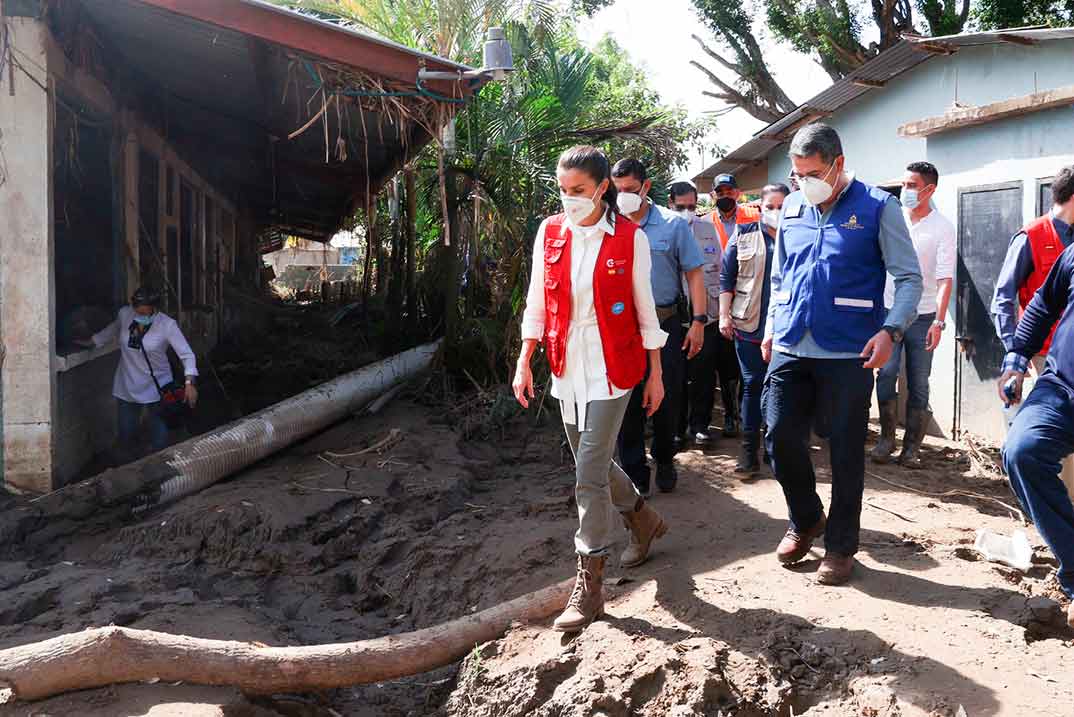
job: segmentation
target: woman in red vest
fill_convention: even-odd
[[[644,405],[651,416],[664,398],[660,353],[668,335],[660,329],[650,282],[651,260],[648,238],[639,227],[617,212],[609,161],[599,149],[582,145],[568,150],[560,156],[557,172],[564,212],[543,221],[534,244],[532,275],[522,325],[522,347],[513,384],[515,396],[524,408],[535,397],[529,359],[542,341],[552,370],[552,395],[559,400],[567,437],[576,460],[576,500],[580,517],[575,543],[578,555],[576,584],[565,611],[553,623],[556,630],[575,633],[603,614],[602,578],[607,552],[617,536],[615,513],[620,513],[632,536],[620,562],[627,568],[645,561],[652,541],[666,533],[667,527],[660,515],[645,503],[626,474],[613,460],[616,440],[632,389],[645,378],[648,358],[648,377],[644,386]]]

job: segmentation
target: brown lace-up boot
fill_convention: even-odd
[[[578,560],[576,583],[564,611],[554,622],[553,629],[563,632],[578,632],[595,620],[602,616],[604,607],[602,589],[605,556],[580,556]]]
[[[624,521],[631,534],[630,543],[621,556],[621,566],[628,568],[642,564],[647,559],[652,542],[657,538],[662,537],[667,531],[667,525],[658,512],[640,497],[633,511],[621,513]]]

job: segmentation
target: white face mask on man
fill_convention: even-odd
[[[829,200],[834,192],[834,186],[827,181],[829,176],[835,168],[834,162],[822,178],[806,176],[798,177],[797,182],[806,200],[810,205],[817,206]]]
[[[600,193],[600,189],[598,185],[597,191],[593,196],[588,198],[583,196],[571,196],[561,192],[561,202],[564,212],[572,224],[578,225],[596,211],[597,205],[596,201],[597,197]]]
[[[620,192],[617,197],[617,205],[621,213],[628,215],[635,213],[641,208],[643,200],[639,193],[632,193]]]

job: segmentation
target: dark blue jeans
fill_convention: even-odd
[[[1070,597],[1074,597],[1074,507],[1064,485],[1059,478],[1062,460],[1074,451],[1074,399],[1052,374],[1047,374],[1038,381],[1014,419],[1003,452],[1003,460],[1013,491],[1059,562],[1058,579],[1063,590]]]
[[[674,456],[673,439],[678,426],[682,396],[683,375],[686,369],[686,355],[682,348],[685,332],[677,316],[673,316],[662,323],[661,328],[670,335],[661,352],[662,374],[666,397],[653,417],[653,437],[651,451],[653,459],[659,464],[670,464]],[[627,408],[618,437],[620,465],[636,485],[647,486],[649,472],[645,452],[645,430],[648,418],[642,405],[644,381],[634,390]]]
[[[763,423],[762,404],[762,394],[768,366],[764,361],[761,354],[760,344],[736,337],[735,346],[739,362],[743,385],[741,406],[742,428],[747,433],[760,431]]]
[[[881,369],[877,378],[876,394],[878,402],[893,401],[897,398],[896,384],[900,372],[902,356],[906,355],[907,391],[907,407],[927,411],[929,404],[929,384],[934,352],[925,350],[928,332],[935,318],[935,313],[919,316],[906,331],[902,342],[894,344],[893,351],[888,361]]]
[[[766,414],[768,427],[766,438],[773,470],[783,489],[793,527],[804,531],[816,524],[823,514],[823,505],[816,491],[816,480],[809,447],[811,429],[818,410],[824,405],[830,423],[831,502],[825,535],[826,550],[852,556],[858,548],[864,477],[865,445],[868,413],[873,387],[873,372],[864,368],[862,359],[824,359],[802,358],[774,351],[767,378]]]
[[[138,437],[143,411],[147,408],[151,447],[154,452],[162,450],[168,446],[169,430],[159,411],[159,403],[147,404],[130,403],[117,398],[118,438],[120,447],[125,450],[140,453],[135,445]]]

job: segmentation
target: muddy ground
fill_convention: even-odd
[[[540,625],[520,626],[502,639],[479,647],[461,663],[409,679],[317,694],[254,698],[230,689],[177,685],[131,685],[0,707],[0,715],[218,715],[499,717],[509,715],[867,715],[1071,715],[1074,701],[1074,635],[1056,621],[1054,564],[1032,531],[1038,562],[1028,575],[980,560],[971,548],[976,528],[1009,533],[1017,524],[1000,504],[983,498],[929,496],[958,488],[1014,505],[1006,484],[973,468],[965,450],[951,444],[929,444],[925,471],[869,466],[860,563],[851,585],[835,588],[815,585],[816,558],[784,570],[771,555],[787,524],[781,491],[770,477],[746,483],[732,477],[735,442],[721,439],[709,451],[689,450],[679,454],[679,489],[653,499],[672,526],[646,565],[629,571],[610,565],[608,617],[571,640]],[[0,648],[94,626],[115,624],[209,637],[288,645],[356,640],[430,626],[561,580],[572,573],[573,469],[554,416],[520,416],[504,394],[471,395],[451,411],[411,390],[378,415],[355,418],[206,491],[139,520],[89,529],[73,539],[37,545],[32,554],[11,550],[0,566]],[[404,439],[384,452],[347,456],[383,439],[395,427]],[[829,488],[823,445],[814,450],[823,495]]]

